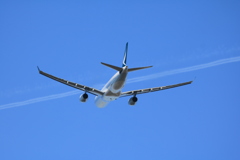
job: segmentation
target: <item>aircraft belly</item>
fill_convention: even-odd
[[[112,101],[117,99],[121,94],[121,92],[119,91],[116,93],[115,93],[110,90],[109,90],[106,92],[105,93],[103,97],[104,100],[108,101]]]
[[[120,74],[115,82],[114,84],[113,82],[112,89],[117,91],[121,90],[124,86],[126,80],[127,74],[127,70],[123,70],[121,74]]]
[[[124,85],[124,81],[118,81],[114,83],[113,88],[115,90],[120,90]]]
[[[102,108],[106,106],[109,102],[110,101],[107,101],[103,99],[102,100],[102,96],[100,97],[101,96],[96,96],[95,99],[95,105],[100,108]]]

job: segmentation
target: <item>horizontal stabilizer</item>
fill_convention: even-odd
[[[109,67],[118,71],[121,71],[122,69],[123,68],[112,65],[101,62],[101,64],[105,65],[105,66]]]
[[[145,67],[141,67],[133,68],[129,68],[128,71],[129,72],[142,69],[149,68],[153,66],[147,66]]]
[[[102,62],[100,63],[115,70],[119,71],[123,70],[121,69],[123,68],[119,67],[105,63]],[[152,67],[153,66],[148,66],[144,67],[130,68],[129,67],[128,72],[134,71],[142,69],[144,69]]]

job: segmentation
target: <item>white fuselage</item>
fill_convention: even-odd
[[[95,102],[96,106],[101,108],[106,106],[109,102],[118,99],[121,94],[122,88],[124,87],[126,80],[126,79],[128,72],[128,67],[126,66],[125,65],[121,71],[116,73],[107,83],[102,89],[101,91],[102,91],[105,93],[101,96],[96,96],[95,98]]]

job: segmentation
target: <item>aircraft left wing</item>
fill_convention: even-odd
[[[57,81],[64,84],[80,90],[84,91],[97,96],[100,95],[102,95],[105,94],[101,91],[94,88],[93,88],[86,86],[73,82],[59,78],[49,74],[42,71],[38,68],[39,73],[47,77]]]
[[[177,87],[190,84],[194,81],[190,81],[182,83],[171,85],[159,87],[150,88],[137,90],[130,91],[124,92],[122,92],[120,97],[122,97],[134,95],[146,93],[158,91],[168,89]]]

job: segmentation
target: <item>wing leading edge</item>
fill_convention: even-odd
[[[134,95],[146,93],[158,91],[168,89],[177,87],[190,84],[194,81],[190,81],[182,83],[171,85],[159,87],[149,88],[145,89],[135,90],[124,92],[122,92],[120,97],[122,97]]]
[[[103,92],[94,88],[93,88],[86,86],[73,82],[59,78],[54,76],[42,71],[38,68],[39,73],[47,77],[57,81],[64,84],[80,90],[84,91],[97,96],[105,94]]]

